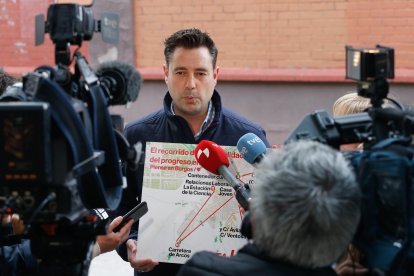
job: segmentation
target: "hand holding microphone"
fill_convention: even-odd
[[[229,164],[229,161],[226,153],[220,146],[213,142],[208,140],[202,140],[197,146],[194,152],[196,159],[203,168],[210,172],[214,174],[223,176],[233,188],[236,192],[236,198],[241,206],[246,210],[250,209],[249,208],[250,194],[250,190],[245,188],[243,185],[242,186],[228,168]]]

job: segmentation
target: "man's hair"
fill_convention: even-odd
[[[212,58],[212,62],[213,68],[215,68],[217,59],[218,51],[216,47],[214,42],[206,32],[203,32],[195,28],[190,29],[186,29],[180,30],[176,32],[169,37],[163,42],[165,46],[164,51],[165,60],[168,67],[171,60],[171,56],[177,47],[183,47],[189,49],[197,48],[202,47],[206,47],[209,51]]]
[[[261,163],[256,173],[255,187],[252,192],[251,208],[253,227],[253,238],[254,242],[262,253],[269,257],[285,261],[303,267],[312,268],[330,265],[337,260],[351,241],[360,218],[360,190],[351,167],[341,153],[321,143],[310,141],[299,141],[286,145],[282,149],[268,155]]]
[[[12,76],[8,74],[1,68],[0,69],[0,95],[2,95],[5,91],[7,87],[12,85],[19,81],[19,79]]]

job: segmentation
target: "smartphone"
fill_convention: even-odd
[[[134,219],[135,222],[139,220],[142,216],[148,212],[148,207],[146,202],[144,201],[140,203],[123,216],[123,218],[121,222],[118,226],[113,229],[114,232],[119,232],[122,227],[131,219]]]

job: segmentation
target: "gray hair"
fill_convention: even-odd
[[[351,241],[359,221],[360,215],[360,190],[351,167],[341,153],[326,145],[311,141],[300,141],[286,145],[282,149],[268,155],[261,163],[256,173],[255,187],[252,192],[251,208],[253,227],[253,241],[266,256],[292,263],[299,266],[312,268],[330,265],[335,262]]]
[[[7,87],[12,85],[21,80],[5,72],[3,68],[0,68],[0,95],[1,95],[6,91]]]

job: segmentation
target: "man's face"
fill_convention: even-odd
[[[199,116],[203,117],[207,114],[208,104],[214,91],[218,75],[218,68],[212,68],[212,58],[206,47],[189,49],[181,47],[177,47],[173,53],[168,67],[164,65],[165,80],[174,103],[174,111],[176,114],[186,118]]]

